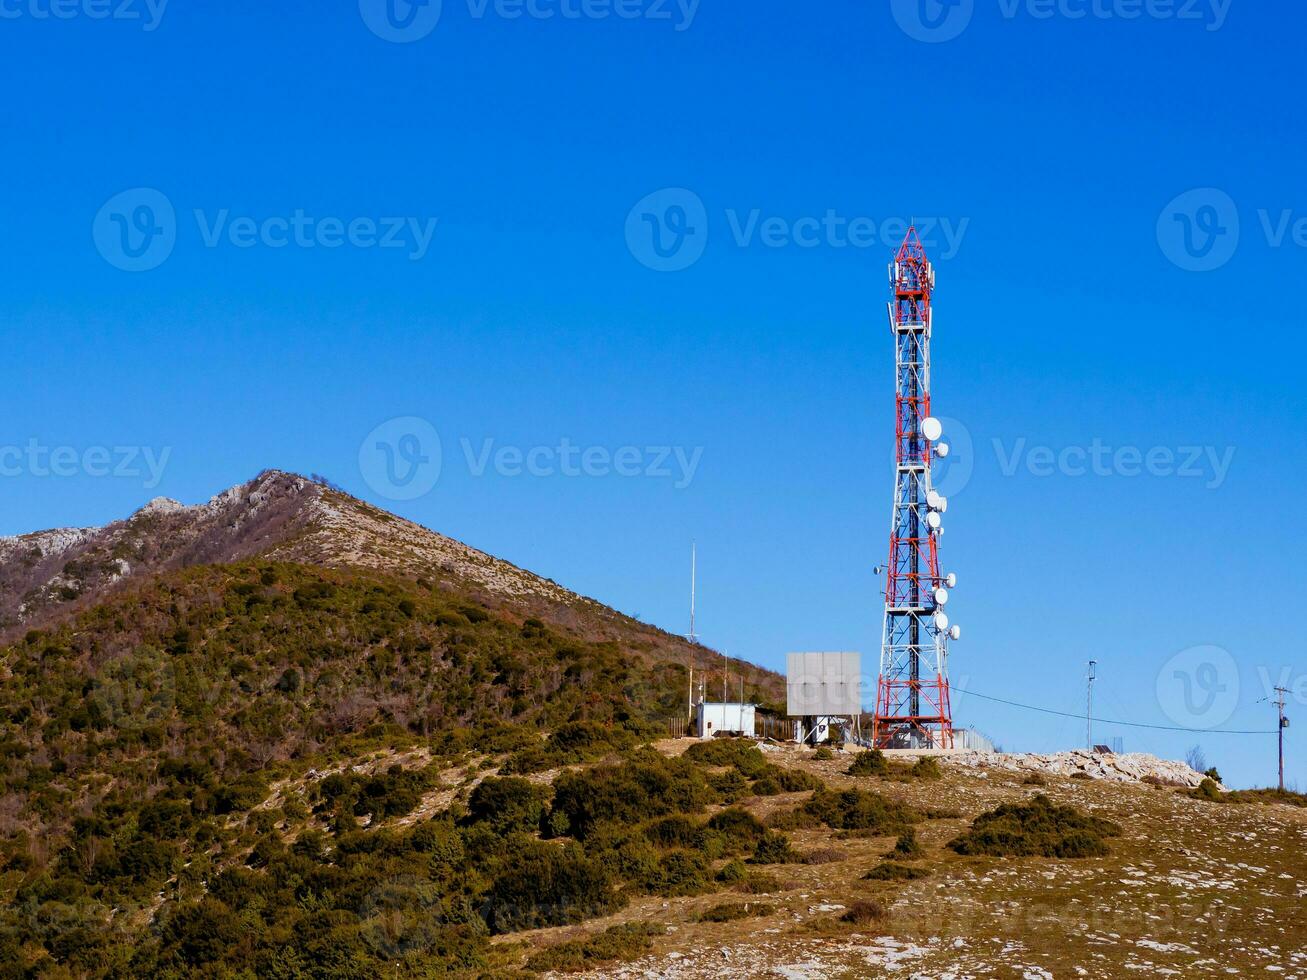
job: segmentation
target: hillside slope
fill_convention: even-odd
[[[301,477],[273,471],[194,508],[160,499],[108,527],[51,531],[0,540],[0,913],[0,976],[83,976],[194,975],[189,958],[164,949],[169,964],[127,962],[164,921],[196,914],[196,901],[245,865],[274,822],[298,826],[307,813],[269,803],[276,786],[319,772],[348,772],[379,753],[403,771],[381,771],[344,802],[318,793],[307,804],[328,814],[309,821],[338,835],[432,811],[448,762],[479,750],[514,751],[521,772],[647,739],[684,715],[687,662],[708,652],[505,562]],[[777,674],[736,663],[753,700],[776,701],[784,687]],[[375,976],[375,963],[361,950],[354,969],[304,975]],[[570,732],[568,748],[549,753],[540,741],[546,731]]]

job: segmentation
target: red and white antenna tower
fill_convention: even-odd
[[[938,547],[947,500],[932,488],[932,459],[948,456],[948,445],[941,441],[942,425],[931,415],[930,350],[934,272],[914,227],[909,230],[889,270],[894,294],[888,310],[896,351],[896,475],[885,599],[884,628],[872,738],[878,748],[954,747],[946,660],[949,640],[960,638],[960,627],[951,625],[944,609],[957,578],[940,574]]]

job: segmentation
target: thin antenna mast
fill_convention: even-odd
[[[1092,694],[1094,681],[1096,677],[1097,661],[1091,660],[1088,665],[1087,690],[1087,750],[1092,753],[1094,748],[1093,735],[1093,699]]]
[[[691,643],[697,643],[698,638],[695,629],[696,601],[697,555],[697,543],[692,540],[691,594],[690,599],[690,629],[688,638]]]
[[[745,696],[745,681],[743,669],[740,674],[740,692],[739,717],[739,722],[740,730],[742,735],[753,735],[755,732],[745,732],[743,724],[743,716]]]
[[[694,714],[694,687],[693,678],[695,662],[695,652],[694,648],[698,643],[698,637],[695,630],[696,604],[697,550],[696,542],[692,540],[691,584],[690,601],[690,623],[687,637],[690,647],[687,656],[689,661],[688,668],[689,683],[688,704],[688,712],[692,723]]]

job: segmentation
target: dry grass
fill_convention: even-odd
[[[985,779],[945,763],[941,780],[879,780],[875,791],[904,808],[962,815],[912,825],[922,856],[904,865],[893,852],[902,831],[839,840],[843,861],[763,867],[738,865],[714,893],[691,898],[637,898],[626,910],[589,926],[597,931],[626,922],[667,921],[670,930],[646,956],[623,967],[599,968],[594,976],[702,978],[820,974],[841,980],[869,976],[1155,976],[1214,977],[1260,975],[1307,978],[1307,809],[1289,805],[1218,806],[1147,786],[1046,776],[1041,790],[1055,803],[1121,826],[1108,855],[1070,860],[1039,857],[963,857],[944,847],[987,810],[1031,799],[1024,773],[992,774]],[[767,762],[820,776],[835,791],[868,785],[865,777],[845,777],[849,756],[818,760],[809,749],[766,752]],[[788,828],[785,832],[800,853],[832,849],[839,831],[819,825]],[[810,793],[789,793],[740,804],[760,820],[801,807]],[[753,894],[775,910],[762,919],[718,906],[751,905]],[[862,903],[876,903],[889,918],[867,918]],[[670,742],[658,747],[670,754],[684,745]]]

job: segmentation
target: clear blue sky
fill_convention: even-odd
[[[685,630],[690,539],[700,546],[700,630],[708,642],[777,669],[790,649],[858,649],[875,662],[891,496],[892,352],[885,319],[887,236],[914,214],[962,235],[936,234],[935,410],[953,422],[957,461],[943,559],[961,578],[949,611],[966,632],[952,659],[959,687],[1072,712],[1082,710],[1084,661],[1100,661],[1099,711],[1117,718],[1272,729],[1263,677],[1293,685],[1290,778],[1307,785],[1307,661],[1303,640],[1305,350],[1303,308],[1307,205],[1301,4],[975,1],[949,10],[912,3],[745,3],[655,4],[537,0],[534,16],[474,0],[386,12],[380,4],[174,0],[163,9],[79,0],[51,18],[48,0],[2,0],[0,199],[0,375],[1,456],[0,534],[117,519],[160,493],[194,503],[269,466],[324,473],[351,491],[672,630]],[[406,415],[427,420],[444,447],[438,482],[423,496],[392,500],[381,463],[359,456],[373,427]],[[1129,747],[1178,756],[1194,743],[1237,785],[1273,780],[1274,738],[1120,731]],[[1080,744],[1084,725],[957,695],[954,713],[1015,749],[1050,750]],[[101,477],[95,446],[171,451],[156,487],[140,462],[114,458],[130,475]],[[567,475],[557,453],[518,475],[511,454],[562,443],[593,450],[588,475]],[[47,475],[26,448],[75,450],[74,476]],[[364,219],[405,218],[396,248],[370,247]],[[686,486],[675,458],[657,466],[660,445],[702,454]],[[430,448],[389,428],[399,467]],[[633,476],[596,475],[622,446]],[[1142,475],[1117,447],[1159,452]],[[1108,447],[1100,476],[1078,464],[1095,445]],[[148,244],[142,272],[115,242]],[[1161,450],[1211,448],[1193,467]],[[355,244],[324,247],[338,232],[355,221]],[[659,256],[646,213],[664,225]],[[314,225],[295,244],[295,214]]]

